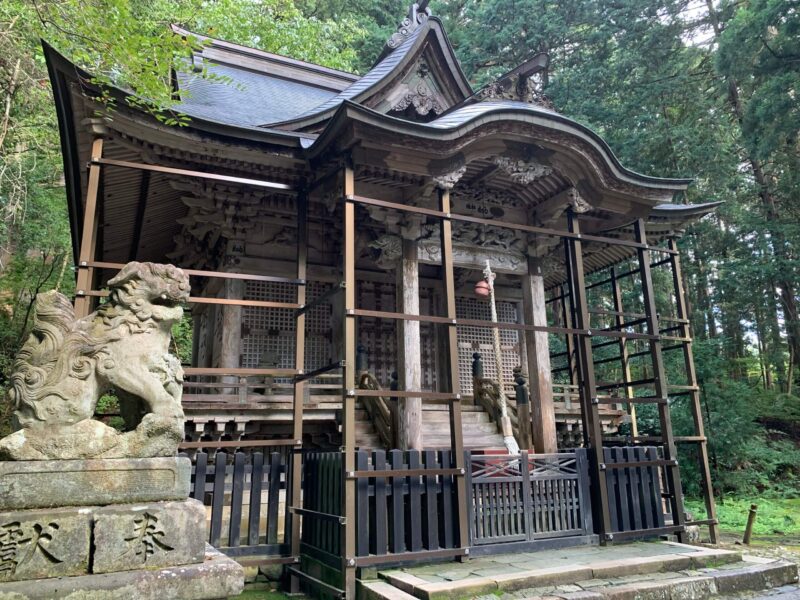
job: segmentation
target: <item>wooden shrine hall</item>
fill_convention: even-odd
[[[197,458],[197,482],[234,455],[252,473],[266,473],[267,456],[248,462],[258,452],[272,451],[271,481],[287,505],[285,521],[264,539],[258,532],[211,539],[233,556],[263,554],[285,564],[292,582],[351,598],[359,568],[405,561],[465,557],[498,548],[543,548],[556,543],[608,543],[625,538],[684,533],[686,525],[678,457],[699,461],[708,515],[692,523],[707,526],[714,542],[716,522],[677,239],[686,226],[712,211],[715,205],[672,204],[691,182],[639,174],[624,168],[597,133],[559,113],[540,92],[540,77],[549,59],[540,53],[481,89],[473,89],[462,72],[442,25],[425,6],[414,5],[369,72],[359,76],[175,29],[174,33],[203,41],[193,60],[175,72],[174,87],[189,125],[171,128],[125,101],[125,90],[110,90],[119,100],[110,118],[99,119],[91,77],[49,47],[45,48],[58,111],[77,273],[76,312],[86,316],[104,295],[104,284],[128,261],[170,262],[191,275],[192,360],[184,364],[185,451]],[[517,519],[499,534],[484,521],[494,508],[481,490],[501,482],[525,493],[508,511],[567,510],[559,525]],[[669,409],[682,402],[694,417],[694,430],[674,435]],[[559,506],[536,481],[559,479]],[[509,437],[524,452],[508,454]],[[202,78],[204,64],[220,78]]]

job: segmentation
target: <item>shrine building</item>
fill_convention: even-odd
[[[678,204],[691,181],[640,174],[625,168],[598,134],[556,110],[540,90],[549,57],[540,53],[478,90],[466,79],[440,20],[415,4],[364,76],[344,72],[173,28],[175,35],[201,38],[203,47],[173,75],[178,110],[190,117],[186,127],[167,126],[111,89],[118,101],[109,118],[99,118],[92,77],[47,46],[45,50],[58,113],[77,278],[76,313],[85,316],[103,299],[105,283],[129,261],[172,263],[191,275],[191,358],[184,357],[183,405],[186,418],[185,452],[197,460],[196,497],[203,499],[207,470],[234,454],[253,473],[272,472],[267,530],[213,535],[211,541],[234,556],[264,555],[286,565],[294,584],[352,596],[361,568],[450,558],[566,543],[603,544],[631,538],[684,534],[689,525],[705,526],[715,542],[716,520],[677,240],[688,225],[714,210],[715,204]],[[698,464],[708,514],[685,519],[678,448]],[[525,499],[506,503],[502,517],[491,499],[482,493],[500,478],[511,489],[527,490]],[[693,431],[674,434],[669,412],[679,402],[695,417]],[[559,515],[548,522],[514,518],[516,513]],[[496,531],[486,525],[489,513],[511,520]],[[225,80],[228,84],[201,77],[204,65]],[[560,481],[552,490],[535,482]],[[425,489],[414,505],[415,485]]]

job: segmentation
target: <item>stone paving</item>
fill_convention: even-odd
[[[635,558],[676,556],[704,549],[675,544],[642,542],[617,546],[605,547],[592,546],[546,551],[498,555],[471,559],[465,563],[451,563],[407,568],[403,571],[430,582],[460,581],[470,577],[478,578],[546,569],[550,570],[561,566],[573,568],[603,562],[608,562]]]
[[[415,597],[430,600],[446,599],[507,600],[555,599],[582,600],[609,598],[616,600],[659,600],[722,597],[729,598],[775,598],[789,600],[798,595],[796,566],[789,562],[757,556],[742,556],[740,552],[699,547],[667,542],[639,542],[611,547],[585,547],[474,558],[465,563],[450,563],[384,571],[379,574],[384,580],[371,598],[409,600]],[[745,590],[761,590],[771,587],[776,589],[765,592],[736,595]]]

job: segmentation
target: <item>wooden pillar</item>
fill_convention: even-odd
[[[557,453],[557,442],[548,333],[541,331],[526,331],[525,335],[530,383],[530,406],[532,419],[533,441],[534,448],[537,453]],[[528,257],[528,271],[524,278],[523,291],[523,304],[526,324],[547,327],[546,302],[543,277],[539,260],[534,257]]]
[[[237,369],[241,367],[241,341],[242,307],[234,304],[224,304],[221,306],[222,312],[219,363],[220,368]],[[226,300],[240,299],[244,297],[245,282],[241,280],[225,280],[224,287],[224,296]],[[241,385],[237,388],[222,388],[222,394],[240,394],[240,401],[246,400],[246,389]],[[230,375],[222,376],[222,382],[226,384],[242,383],[247,382],[246,378]],[[245,395],[241,396],[242,391]]]
[[[101,165],[92,163],[89,168],[86,198],[84,204],[81,243],[79,251],[78,270],[76,286],[75,313],[76,318],[83,318],[91,312],[92,297],[84,294],[91,290],[94,279],[94,268],[87,264],[94,261],[97,239],[99,194],[101,171]],[[93,141],[90,160],[95,161],[102,158],[103,144],[103,138],[97,138]]]
[[[586,295],[582,249],[582,243],[579,237],[570,237],[565,240],[569,266],[570,288],[576,328],[583,331],[577,335],[576,347],[580,386],[580,394],[584,434],[588,443],[591,459],[591,472],[593,488],[593,507],[598,518],[594,521],[599,524],[601,543],[605,544],[613,539],[611,524],[602,435],[602,426],[600,418],[593,358],[591,328]],[[568,224],[570,233],[580,235],[579,223],[572,210],[568,210]]]
[[[236,369],[240,368],[241,341],[242,306],[234,304],[223,304],[220,356],[220,367]],[[224,291],[225,299],[243,299],[245,290],[245,281],[236,279],[227,279],[224,285]]]
[[[446,336],[447,354],[449,361],[448,375],[449,390],[455,397],[450,403],[450,415],[451,447],[453,454],[454,467],[462,470],[462,475],[456,477],[456,504],[458,515],[459,546],[467,549],[469,545],[469,535],[467,509],[468,501],[465,474],[466,470],[463,440],[458,353],[454,272],[453,268],[452,223],[446,218],[441,220],[440,233],[440,242],[442,262],[443,288],[446,311],[446,317],[451,320],[446,326]],[[447,215],[451,212],[449,189],[439,189],[439,210]]]
[[[402,390],[420,390],[422,379],[421,358],[420,321],[398,320],[397,350],[399,383]],[[416,315],[420,314],[419,291],[419,276],[417,254],[417,243],[413,240],[403,239],[402,253],[397,272],[397,312]],[[421,428],[422,422],[422,398],[398,398],[398,441],[402,450],[421,450],[423,445]]]
[[[659,423],[662,440],[664,459],[669,462],[665,468],[667,481],[670,491],[670,500],[674,526],[683,526],[685,522],[681,479],[677,459],[677,453],[673,436],[665,368],[663,360],[662,349],[651,269],[651,257],[649,249],[640,246],[637,251],[647,326],[650,335],[649,346],[653,368],[653,380],[654,396],[662,401],[658,403]],[[636,241],[646,247],[647,240],[644,220],[640,218],[635,224]],[[677,531],[678,541],[684,541],[685,531]]]
[[[303,415],[305,383],[301,379],[294,382],[293,409],[293,427],[292,442],[294,446],[291,463],[290,500],[291,508],[302,509],[302,464]],[[296,270],[297,286],[296,303],[301,307],[306,304],[307,294],[306,282],[307,270],[307,255],[308,221],[307,215],[308,197],[306,193],[300,193],[297,202],[297,246],[296,255],[297,263]],[[304,370],[306,313],[301,311],[296,318],[295,355],[295,370],[301,375]],[[290,511],[288,528],[290,535],[291,555],[299,560],[300,554],[300,516]],[[295,594],[300,592],[298,578],[294,576],[290,580],[290,592]]]
[[[343,575],[343,587],[347,598],[356,598],[356,479],[348,477],[348,473],[355,471],[355,408],[356,368],[356,318],[353,312],[356,308],[355,247],[356,228],[355,219],[355,205],[351,199],[355,193],[354,184],[354,171],[349,164],[343,171],[344,178],[343,185],[344,200],[343,213],[344,220],[343,253],[344,296],[343,333],[343,407],[342,430],[343,451],[342,464],[342,504],[345,521],[341,537],[341,571]]]
[[[671,261],[674,291],[676,300],[677,316],[681,321],[681,335],[684,339],[683,346],[683,355],[686,374],[686,384],[690,387],[692,413],[698,450],[707,519],[711,521],[709,525],[709,535],[712,543],[716,544],[718,540],[718,528],[716,510],[708,454],[707,441],[704,431],[704,425],[700,402],[700,394],[693,357],[689,309],[684,290],[681,269],[680,258],[676,241],[673,237],[669,242],[669,247],[672,252]]]

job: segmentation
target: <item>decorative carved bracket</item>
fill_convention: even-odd
[[[448,190],[452,189],[466,172],[467,168],[465,164],[453,170],[436,176],[433,176],[432,180],[441,188]]]
[[[503,170],[516,183],[525,185],[552,173],[552,168],[532,160],[531,161],[517,160],[507,157],[500,156],[494,159],[495,164]]]

